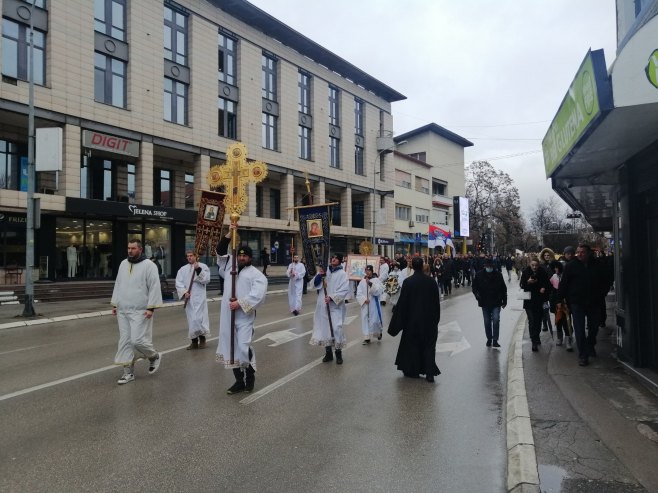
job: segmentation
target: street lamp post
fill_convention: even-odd
[[[407,142],[408,141],[400,141],[402,142],[395,143],[391,146],[386,148],[379,151],[378,152],[373,164],[373,176],[372,199],[372,233],[371,240],[373,247],[373,254],[375,253],[376,215],[376,191],[377,163],[380,159],[383,154],[394,151],[398,146]]]
[[[35,316],[35,312],[33,304],[34,298],[34,285],[33,278],[34,256],[34,224],[35,206],[34,202],[35,180],[35,127],[34,120],[35,116],[34,101],[34,77],[33,22],[35,0],[33,0],[30,12],[29,49],[29,57],[28,72],[29,86],[28,103],[29,107],[28,120],[28,160],[26,226],[26,267],[24,305],[22,316],[27,317]]]

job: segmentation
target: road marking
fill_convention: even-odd
[[[255,392],[248,397],[239,401],[242,404],[246,405],[255,401],[288,383],[313,368],[323,363],[321,358],[320,358],[298,369],[256,392]],[[348,343],[345,347],[345,349],[349,348],[359,343],[360,343],[359,339]]]
[[[33,346],[29,347],[21,348],[18,349],[1,352],[0,351],[0,356],[13,353],[18,352],[45,347],[51,345],[55,344],[53,343],[50,344]]]
[[[286,330],[271,332],[266,334],[253,342],[255,343],[263,340],[268,339],[274,343],[267,346],[271,347],[275,347],[297,339],[305,336],[312,333],[312,331],[309,331],[299,334],[291,331],[295,329],[286,329]]]
[[[111,365],[56,380],[3,395],[0,395],[0,401],[2,401],[28,394],[40,390],[52,387],[99,373],[110,370],[119,368],[121,365]],[[288,318],[262,324],[254,327],[259,328],[282,322],[283,321],[299,317],[288,317]],[[188,348],[184,345],[167,350],[161,351],[162,355]],[[355,317],[346,317],[345,325],[348,325]],[[207,342],[216,341],[218,337],[207,338]],[[357,340],[348,344],[347,347],[356,344]],[[257,394],[265,389],[251,395],[257,399]],[[271,389],[268,392],[275,389]]]
[[[450,358],[451,357],[463,351],[471,348],[471,346],[463,335],[460,327],[457,321],[452,321],[448,323],[439,325],[438,330],[438,335],[436,347],[437,352],[450,352]]]

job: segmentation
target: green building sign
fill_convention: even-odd
[[[612,99],[609,80],[606,71],[604,55],[602,50],[588,52],[577,73],[552,122],[542,143],[546,176],[550,177],[564,159],[592,124],[604,111],[612,108]]]

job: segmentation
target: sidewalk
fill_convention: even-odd
[[[22,326],[33,325],[76,319],[111,315],[111,307],[109,298],[92,299],[71,301],[34,303],[34,309],[37,315],[33,317],[22,317],[24,306],[20,304],[10,304],[0,305],[0,330]],[[268,294],[287,292],[287,286],[279,284],[268,285]],[[217,292],[208,291],[208,302],[218,302],[223,297]],[[183,301],[165,301],[164,308],[183,305]]]
[[[524,315],[521,319],[523,334],[522,355],[526,395],[532,434],[519,442],[533,449],[536,457],[534,480],[532,474],[522,475],[524,483],[508,485],[516,491],[620,493],[658,492],[658,395],[625,370],[623,365],[616,359],[614,342],[615,334],[611,309],[614,305],[609,303],[608,326],[598,333],[597,358],[590,358],[590,366],[578,367],[577,352],[569,353],[562,347],[557,347],[549,332],[541,332],[542,343],[538,353],[532,353]]]

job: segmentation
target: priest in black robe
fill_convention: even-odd
[[[401,339],[395,363],[406,377],[417,378],[424,374],[428,382],[434,382],[434,376],[439,375],[440,371],[435,362],[435,350],[438,334],[438,325],[440,318],[440,297],[437,283],[430,276],[423,274],[423,260],[419,256],[412,259],[413,274],[404,281],[399,299],[390,322],[388,331],[393,337],[402,331]]]

